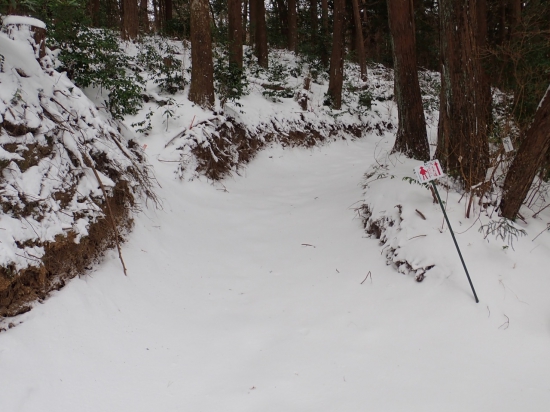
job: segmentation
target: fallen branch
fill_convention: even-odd
[[[363,284],[370,275],[371,284],[372,282],[372,276],[371,271],[369,271],[365,278],[360,284]]]
[[[91,168],[99,184],[104,196],[107,205],[108,213],[115,237],[115,241],[118,253],[123,269],[124,275],[127,276],[127,271],[121,250],[119,238],[119,233],[116,225],[114,219],[108,196],[105,188],[103,183],[100,178],[98,173],[88,153],[85,153],[84,160],[87,166]]]

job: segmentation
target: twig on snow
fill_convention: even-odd
[[[360,284],[363,284],[366,280],[366,279],[370,277],[371,282],[372,284],[372,276],[371,271],[369,271],[365,278]]]

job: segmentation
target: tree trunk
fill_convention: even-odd
[[[329,62],[328,46],[329,46],[329,34],[328,11],[328,0],[321,0],[322,22],[322,42],[321,55],[321,59],[323,66],[327,66]]]
[[[310,7],[311,29],[311,42],[314,46],[316,44],[318,36],[318,0],[310,0]]]
[[[488,127],[488,133],[492,126],[492,103],[491,84],[489,76],[486,69],[482,64],[484,56],[488,56],[488,46],[487,48],[488,38],[487,5],[487,0],[478,0],[477,3],[478,11],[477,28],[478,40],[477,38],[478,46],[478,57],[480,60],[481,69],[480,88],[482,102],[482,106],[485,110],[487,129]]]
[[[459,179],[467,189],[484,180],[488,162],[487,103],[481,92],[483,75],[478,49],[477,14],[476,0],[439,0],[441,56],[442,60],[441,77],[440,114],[438,130],[438,144],[436,155],[446,169],[448,174]]]
[[[168,21],[172,20],[173,18],[173,4],[172,0],[165,0],[165,20]]]
[[[146,33],[148,33],[150,28],[149,27],[148,6],[148,1],[146,0],[140,0],[140,8],[139,12],[140,16],[140,23],[142,30]]]
[[[192,61],[191,80],[189,95],[189,100],[204,108],[212,108],[214,104],[213,69],[211,32],[210,27],[210,21],[209,0],[191,0],[191,8],[190,12],[191,18],[191,57]]]
[[[91,3],[90,12],[91,10],[92,26],[95,27],[99,27],[100,25],[100,1],[98,0],[92,0]]]
[[[280,33],[282,38],[287,39],[287,43],[288,45],[289,33],[289,11],[286,5],[284,0],[277,0],[273,2],[276,9],[279,17],[278,21],[280,29]]]
[[[522,143],[514,160],[506,176],[503,188],[503,197],[500,206],[502,216],[511,219],[515,219],[519,211],[521,206],[527,195],[539,168],[543,165],[546,155],[550,149],[550,86],[538,107],[533,122],[527,131],[526,136]]]
[[[327,93],[331,99],[332,108],[337,110],[341,109],[343,78],[345,38],[344,28],[345,6],[345,0],[334,0],[333,27],[333,40],[329,73],[329,84]]]
[[[137,0],[123,0],[123,13],[122,38],[125,40],[130,40],[135,39],[138,35],[139,29],[138,6]]]
[[[257,0],[249,0],[249,45],[251,46],[255,45],[256,41],[256,32],[257,10]]]
[[[415,30],[412,0],[388,0],[388,16],[393,48],[395,89],[398,111],[398,130],[393,151],[402,153],[411,158],[427,161],[430,156],[426,130],[426,126],[418,78],[415,45]]]
[[[158,32],[160,31],[160,15],[159,4],[159,0],[152,0],[154,16],[154,23],[155,31]]]
[[[256,31],[255,35],[256,41],[256,55],[258,59],[258,63],[261,67],[268,68],[268,56],[267,35],[266,16],[265,5],[264,0],[251,0],[256,2]]]
[[[242,0],[228,0],[228,29],[229,51],[229,63],[242,68],[243,64],[242,23],[242,6]]]
[[[352,0],[353,14],[354,23],[355,31],[355,50],[357,54],[358,61],[359,67],[360,65],[361,78],[363,81],[367,81],[366,59],[364,46],[362,26],[360,13],[359,9],[358,0]],[[414,36],[414,30],[413,33]]]
[[[298,34],[297,17],[297,9],[296,0],[288,0],[288,49],[293,52],[297,51]]]
[[[522,0],[510,0],[510,13],[509,24],[510,38],[512,38],[516,33],[521,22]]]
[[[244,0],[243,2],[242,19],[242,41],[244,45],[247,41],[247,28],[248,8],[248,0]]]

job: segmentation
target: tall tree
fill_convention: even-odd
[[[436,154],[449,174],[458,178],[467,189],[484,180],[488,161],[488,147],[487,118],[488,103],[481,93],[483,75],[477,42],[478,38],[477,25],[478,20],[476,0],[439,0],[440,28],[441,72],[440,115],[438,129],[438,144]]]
[[[506,176],[503,188],[503,197],[500,206],[502,216],[511,219],[515,219],[539,169],[545,163],[545,158],[549,152],[550,148],[550,87],[549,87],[536,112],[533,122],[530,126],[513,162]]]
[[[312,45],[315,45],[317,41],[318,35],[318,0],[310,0],[310,7],[311,29],[311,41]]]
[[[189,95],[189,100],[205,108],[212,108],[214,104],[213,68],[212,45],[210,23],[210,19],[209,0],[191,0],[191,8],[190,12],[191,22],[191,57],[192,61],[191,76],[191,81]]]
[[[327,66],[329,62],[328,46],[329,32],[328,6],[328,0],[321,0],[321,12],[322,18],[321,16],[322,26],[322,37],[321,60],[324,66]]]
[[[241,9],[242,4],[242,0],[228,0],[228,29],[229,51],[229,63],[235,65],[240,68],[242,68],[243,62],[243,45],[242,38],[243,40],[242,29],[242,13]]]
[[[98,0],[91,0],[90,3],[90,11],[92,22],[92,26],[95,27],[99,27],[100,25],[100,1]]]
[[[248,10],[248,0],[244,0],[243,2],[242,19],[242,33],[243,41],[242,39],[243,44],[246,43],[247,35],[247,30]]]
[[[353,15],[355,32],[355,50],[357,54],[357,58],[360,69],[361,77],[363,81],[367,81],[366,59],[364,45],[363,34],[360,11],[359,8],[358,0],[352,0]]]
[[[297,10],[297,4],[296,0],[288,0],[288,50],[295,52],[297,51],[298,35]]]
[[[394,63],[394,76],[398,113],[398,130],[393,151],[401,152],[410,157],[421,160],[429,160],[429,146],[427,138],[425,118],[424,114],[418,77],[416,57],[414,17],[412,0],[387,0],[389,23],[392,40]]]
[[[145,32],[149,32],[149,27],[148,6],[148,1],[146,0],[140,0],[139,15],[140,25],[141,29]]]
[[[255,49],[258,60],[258,64],[262,67],[267,68],[268,66],[268,53],[267,36],[266,13],[264,0],[251,0],[251,3],[254,2],[256,3],[256,26],[255,35],[256,47]]]
[[[256,32],[257,10],[257,0],[249,0],[249,44],[250,46],[255,45],[256,41]]]
[[[332,107],[337,110],[341,109],[343,78],[345,39],[344,24],[345,8],[345,0],[334,0],[333,27],[333,40],[329,72],[329,84],[327,93],[331,100]]]
[[[123,0],[123,8],[122,35],[123,40],[130,40],[135,39],[138,35],[139,29],[138,6],[137,0]]]

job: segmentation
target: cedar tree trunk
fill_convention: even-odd
[[[355,31],[355,50],[357,54],[358,61],[359,67],[360,65],[361,79],[365,82],[367,79],[366,60],[365,53],[362,28],[361,19],[358,2],[358,0],[352,0],[353,15]],[[414,29],[413,34],[414,36]]]
[[[229,51],[229,63],[242,68],[243,63],[242,24],[242,12],[241,8],[242,4],[242,0],[228,0],[228,29]]]
[[[251,3],[254,2],[256,3],[256,28],[255,32],[256,48],[256,55],[258,59],[258,63],[261,67],[268,68],[268,56],[267,35],[266,16],[265,5],[264,0],[251,0]]]
[[[487,118],[488,102],[481,91],[483,87],[483,72],[479,58],[477,22],[477,0],[440,0],[440,44],[442,64],[441,75],[440,115],[438,129],[438,144],[436,154],[448,174],[459,179],[467,189],[476,184],[484,181],[488,160],[488,147]]]
[[[545,157],[550,149],[550,86],[538,107],[533,122],[527,131],[526,136],[520,146],[517,154],[506,176],[503,188],[503,197],[500,206],[502,216],[511,219],[515,219],[539,169],[545,161]]]
[[[213,69],[212,46],[210,24],[209,0],[191,0],[191,20],[190,24],[191,36],[191,57],[192,61],[191,80],[189,95],[189,99],[204,108],[212,108],[214,104]]]
[[[429,146],[427,138],[425,118],[423,108],[418,78],[415,45],[415,32],[413,8],[412,0],[387,0],[389,21],[393,50],[395,88],[398,112],[398,130],[393,151],[402,153],[411,158],[425,161],[429,160]]]
[[[333,27],[333,40],[329,73],[329,84],[327,94],[331,97],[332,108],[338,110],[341,108],[343,78],[345,38],[344,27],[345,5],[345,0],[334,0]]]
[[[149,32],[149,27],[148,6],[148,1],[146,0],[140,0],[140,7],[139,11],[140,23],[141,27],[144,32]]]
[[[91,0],[91,7],[90,7],[92,22],[92,26],[95,27],[99,27],[100,25],[100,1],[98,0]]]
[[[298,34],[297,17],[296,0],[288,0],[288,50],[295,52],[297,51]]]
[[[257,0],[249,0],[249,22],[250,20],[249,27],[249,44],[250,46],[255,45],[256,41],[256,32],[257,10]]]
[[[130,40],[135,39],[138,35],[139,29],[138,6],[137,0],[123,0],[123,11],[122,38],[125,40]]]
[[[322,22],[322,40],[321,59],[322,62],[325,67],[327,66],[329,61],[328,50],[329,27],[328,18],[328,0],[321,0]]]
[[[318,24],[318,0],[310,0],[310,6],[311,26],[312,30],[311,37],[312,44],[315,45],[317,40]]]

